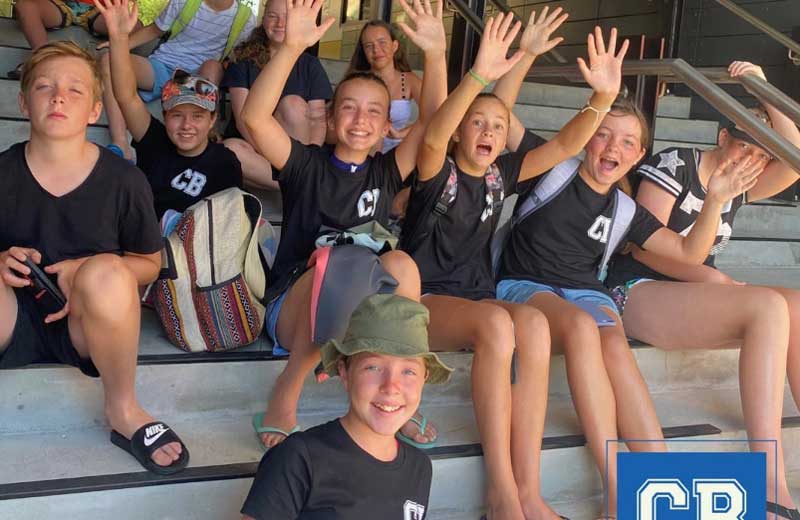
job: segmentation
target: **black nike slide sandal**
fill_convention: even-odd
[[[162,422],[152,422],[140,427],[129,440],[116,431],[112,430],[110,436],[111,443],[130,454],[147,470],[159,475],[170,475],[180,472],[189,464],[189,453],[185,445],[169,426]],[[181,444],[182,451],[178,459],[168,466],[162,466],[154,462],[151,457],[154,452],[163,446],[176,441]]]
[[[786,507],[779,504],[773,502],[767,501],[766,504],[766,509],[768,513],[772,513],[780,517],[785,518],[791,520],[800,520],[800,511],[797,509],[790,509]]]

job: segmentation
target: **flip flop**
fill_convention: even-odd
[[[137,430],[129,440],[117,431],[112,430],[110,436],[110,442],[131,455],[147,470],[159,475],[170,475],[180,472],[189,464],[189,453],[183,442],[166,423],[156,421],[144,425]],[[151,457],[154,452],[165,445],[173,442],[180,443],[182,450],[178,459],[168,466],[162,466],[153,461]]]
[[[562,515],[559,515],[559,518],[563,520],[570,520],[569,518]],[[488,520],[488,519],[487,515],[482,515],[480,518],[480,520]],[[616,518],[611,517],[607,517],[610,518],[612,520],[616,520]]]
[[[786,507],[779,504],[773,502],[767,501],[766,504],[766,508],[767,512],[772,513],[783,518],[791,520],[800,520],[800,511],[797,509],[790,509]]]
[[[22,69],[24,64],[20,63],[13,69],[7,72],[6,77],[10,80],[19,80],[21,79]]]
[[[301,431],[299,426],[295,425],[290,431],[286,431],[276,427],[266,426],[262,426],[265,413],[261,412],[254,415],[252,419],[252,425],[260,441],[261,434],[266,433],[276,433],[287,437],[297,432]]]
[[[432,448],[436,446],[438,437],[426,443],[419,442],[405,435],[398,431],[395,436],[404,443],[423,450]],[[418,426],[420,434],[424,435],[429,420],[421,413],[417,412],[410,420]],[[416,419],[418,415],[421,419]]]

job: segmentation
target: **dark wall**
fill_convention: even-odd
[[[793,65],[789,59],[785,48],[712,0],[685,0],[681,23],[679,46],[679,56],[697,67],[724,67],[734,60],[750,61],[763,67],[768,80],[796,99],[800,99],[800,67]],[[800,35],[796,32],[800,27],[800,0],[736,0],[737,4],[785,34],[797,40]],[[695,99],[692,106],[693,117],[707,119],[718,119],[717,112],[701,100]],[[749,106],[755,101],[740,86],[725,86],[726,90]],[[675,92],[682,94],[686,93],[685,87],[676,87]]]

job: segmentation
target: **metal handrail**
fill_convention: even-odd
[[[681,59],[671,59],[651,60],[626,60],[623,65],[623,76],[655,75],[669,82],[679,82],[685,84],[722,114],[751,136],[769,152],[792,167],[796,171],[800,172],[800,150],[790,142],[765,124],[744,106],[715,83],[740,82],[735,78],[731,78],[723,68],[697,69]],[[800,105],[784,94],[778,95],[775,88],[754,75],[746,75],[739,81],[763,102],[770,104],[779,109],[796,123],[800,122]],[[576,65],[550,65],[535,67],[528,77],[558,77],[578,81],[582,79],[580,72]]]
[[[448,0],[462,18],[480,35],[482,35],[484,26],[483,20],[477,16],[464,0]],[[504,0],[489,0],[492,4],[505,14],[512,11],[512,8],[505,3]],[[550,61],[554,60],[559,63],[567,63],[567,61],[555,48],[547,53],[553,57]],[[525,24],[515,13],[514,16],[515,20],[521,21],[524,28]]]
[[[757,17],[747,11],[730,0],[716,0],[716,2],[743,20],[760,30],[773,39],[788,49],[789,53],[789,58],[797,64],[800,60],[800,43],[795,41]]]

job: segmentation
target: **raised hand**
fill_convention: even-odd
[[[735,78],[745,74],[754,74],[764,80],[767,81],[764,73],[761,67],[749,62],[741,61],[734,61],[729,65],[728,70],[731,77]]]
[[[708,195],[719,203],[723,204],[752,188],[757,182],[759,176],[767,165],[766,161],[748,156],[735,164],[730,161],[725,161],[718,165],[714,171],[708,183]]]
[[[136,1],[129,4],[128,0],[95,0],[95,6],[102,15],[107,25],[109,38],[112,39],[129,35],[133,30],[138,20],[138,9]],[[98,45],[98,50],[102,47]]]
[[[604,40],[602,31],[599,27],[595,27],[594,34],[590,33],[587,39],[589,65],[581,58],[577,59],[579,68],[585,80],[597,93],[615,95],[620,91],[622,73],[622,62],[629,46],[629,42],[626,38],[616,55],[617,35],[616,27],[611,30],[607,49]]]
[[[446,35],[442,19],[443,7],[444,0],[439,0],[435,13],[430,0],[412,0],[414,5],[409,5],[406,0],[399,0],[401,6],[410,20],[414,24],[415,30],[403,22],[399,22],[398,26],[411,41],[425,53],[439,52],[444,53],[446,49]]]
[[[513,18],[513,11],[487,20],[484,29],[479,50],[472,69],[474,73],[487,81],[493,81],[501,77],[511,69],[523,56],[524,52],[519,50],[510,58],[506,58],[509,47],[521,28],[521,23],[517,21],[512,26]]]
[[[551,39],[550,37],[563,23],[569,17],[568,13],[562,13],[562,8],[556,8],[553,12],[548,15],[549,7],[545,6],[541,12],[537,21],[536,16],[536,12],[532,11],[527,25],[524,30],[519,43],[519,48],[529,54],[535,56],[541,55],[551,50],[565,39],[562,37]]]
[[[287,0],[287,13],[284,46],[300,51],[313,45],[320,40],[325,33],[336,20],[332,17],[328,17],[318,26],[316,21],[325,0]]]

